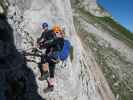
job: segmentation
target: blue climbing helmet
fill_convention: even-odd
[[[44,22],[42,25],[43,30],[44,28],[48,28],[48,23]]]

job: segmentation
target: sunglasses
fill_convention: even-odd
[[[55,33],[59,34],[57,33],[62,33],[58,31],[56,32]]]

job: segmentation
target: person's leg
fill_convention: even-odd
[[[38,78],[41,80],[47,79],[49,76],[49,65],[47,61],[47,56],[43,56],[41,59],[41,76]]]
[[[48,66],[49,68],[48,63],[44,63],[46,64],[42,64],[42,72],[40,78],[39,76],[39,80],[47,80],[47,79],[49,76],[49,70]]]
[[[48,63],[44,63],[43,65],[42,63],[42,68],[43,72],[48,72],[49,70],[49,64]]]
[[[49,63],[49,66],[50,78],[54,78],[55,68],[55,63]]]
[[[55,83],[54,80],[55,68],[55,63],[49,63],[49,69],[50,77],[47,81],[48,83],[48,87],[51,88],[52,87],[53,88]]]

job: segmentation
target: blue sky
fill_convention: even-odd
[[[128,29],[133,32],[133,0],[97,0],[97,2],[103,6],[110,14],[111,12],[111,14],[117,21]]]

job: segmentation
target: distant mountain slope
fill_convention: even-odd
[[[85,7],[82,5],[84,5],[81,1],[80,4],[81,5],[79,8],[79,4],[78,0],[73,4],[74,14],[74,21],[77,32],[80,37],[86,51],[90,50],[92,51],[97,62],[104,73],[104,75],[106,78],[115,96],[118,100],[132,100],[133,96],[133,74],[132,76],[133,70],[133,34],[125,28],[111,18],[111,16],[103,15],[102,14],[98,16],[90,12],[86,11]],[[89,46],[89,49],[86,48]]]

